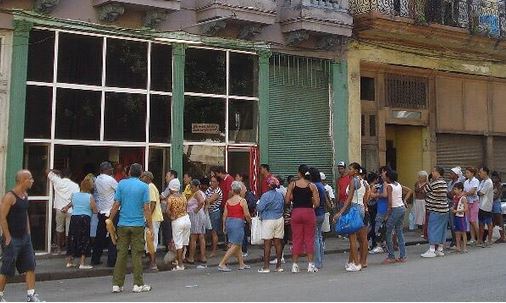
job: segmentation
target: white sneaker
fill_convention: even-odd
[[[120,287],[116,285],[114,285],[112,289],[112,292],[115,293],[119,293],[123,291],[123,287]]]
[[[94,267],[90,265],[81,265],[80,264],[79,269],[91,269]]]
[[[172,271],[182,271],[186,268],[183,266],[177,266],[173,268]]]
[[[242,257],[247,257],[248,255],[247,251],[246,253],[242,253]]]
[[[276,258],[272,260],[268,263],[273,265],[277,264],[277,258]],[[285,260],[283,256],[281,259],[281,263],[284,264],[285,264]]]
[[[433,258],[437,256],[435,252],[430,250],[426,251],[425,253],[421,254],[421,257],[428,258]]]
[[[373,250],[372,249],[370,253],[373,254],[379,254],[384,253],[384,251],[382,247],[380,246],[375,247]]]
[[[349,266],[353,263],[346,263],[345,266],[345,270],[348,270]]]
[[[361,270],[361,265],[357,265],[353,263],[350,263],[346,269],[346,271],[351,272],[357,272]]]
[[[135,285],[134,284],[132,292],[133,291],[135,293],[146,292],[151,291],[151,286],[149,285],[143,285],[141,286]]]
[[[298,264],[294,263],[293,262],[291,271],[292,273],[296,273],[300,272],[300,270]]]
[[[315,263],[310,263],[309,262],[307,271],[313,273],[318,272],[318,270],[314,264]]]
[[[437,257],[443,257],[445,255],[443,251],[441,251],[437,250],[435,253]]]

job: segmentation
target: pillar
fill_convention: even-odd
[[[335,180],[337,177],[337,161],[344,161],[348,164],[349,156],[349,136],[350,130],[348,126],[348,101],[349,97],[348,92],[348,66],[346,60],[343,59],[331,64],[332,107],[331,113],[332,117],[332,138],[334,153],[333,170]]]
[[[173,64],[172,79],[172,107],[171,136],[171,169],[176,170],[181,176],[183,172],[183,162],[184,120],[184,92],[185,70],[185,50],[186,46],[183,44],[174,44],[172,48]]]
[[[270,93],[269,84],[269,60],[271,55],[271,51],[264,51],[259,52],[259,121],[259,132],[258,130],[259,137],[259,141],[260,163],[269,163],[269,157],[268,153],[269,147],[269,136],[268,132],[269,128],[269,91]]]

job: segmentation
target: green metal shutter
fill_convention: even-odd
[[[275,54],[271,57],[270,66],[269,143],[269,163],[274,173],[285,177],[289,175],[296,175],[298,166],[304,164],[316,167],[327,175],[330,181],[332,177],[332,164],[333,154],[330,133],[330,116],[329,97],[330,61],[325,60]]]

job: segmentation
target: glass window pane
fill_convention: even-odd
[[[225,138],[225,100],[223,99],[198,97],[189,97],[185,97],[184,120],[184,139],[188,141],[213,142],[224,142]]]
[[[226,53],[223,51],[190,48],[186,50],[185,79],[185,92],[195,92],[215,94],[226,94]]]
[[[49,139],[51,136],[51,132],[52,88],[50,87],[27,86],[26,99],[25,122],[25,138],[42,138]]]
[[[136,141],[145,142],[146,113],[146,95],[122,93],[106,93],[105,112],[105,140],[124,141]]]
[[[366,77],[361,77],[361,84],[360,82],[361,87],[360,88],[361,100],[374,101],[375,99],[375,80],[374,78]]]
[[[24,149],[24,167],[31,171],[34,181],[32,188],[29,191],[30,196],[47,196],[48,194],[47,185],[48,187],[47,176],[45,172],[48,167],[48,145],[41,145],[25,144]]]
[[[171,125],[171,100],[170,96],[152,95],[150,97],[150,142],[163,143],[170,143]]]
[[[103,38],[90,36],[65,33],[59,33],[58,61],[58,75],[57,73],[58,82],[97,85],[101,85],[102,73],[102,50]]]
[[[55,137],[61,139],[100,140],[100,125],[101,117],[100,113],[101,103],[101,92],[66,89],[57,89],[57,95],[56,118],[56,126]]]
[[[54,42],[55,38],[55,34],[53,31],[37,30],[35,29],[30,32],[29,43],[28,62],[27,79],[31,81],[53,82]]]
[[[221,146],[211,146],[189,145],[184,145],[183,164],[183,171],[192,174],[196,178],[205,176],[210,177],[210,171],[213,166],[224,166],[225,160],[225,147]]]
[[[257,96],[258,88],[258,61],[257,56],[230,52],[230,90],[229,95],[247,96]]]
[[[147,43],[143,42],[107,38],[107,45],[106,78],[106,85],[116,87],[140,88],[147,89]]]
[[[151,51],[151,90],[162,91],[172,91],[172,50],[171,46],[167,45],[159,44],[152,44]]]
[[[31,236],[33,247],[35,251],[47,251],[47,239],[48,235],[47,230],[48,206],[48,201],[31,200],[29,204],[29,209],[28,209],[31,231]]]
[[[229,141],[237,143],[244,142],[256,142],[257,140],[258,109],[257,101],[239,100],[229,100]]]
[[[165,177],[164,179],[165,174],[170,168],[170,148],[150,148],[149,153],[149,171],[153,173],[154,179],[153,183],[156,185],[160,192],[164,190],[166,186]]]

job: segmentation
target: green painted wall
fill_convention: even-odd
[[[348,124],[348,68],[346,60],[331,63],[331,82],[332,92],[331,96],[332,106],[332,132],[334,152],[334,160],[333,167],[334,179],[337,179],[337,161],[345,161],[347,164],[349,160],[349,132],[350,130]]]
[[[269,133],[268,129],[269,121],[269,106],[270,102],[269,95],[270,88],[269,71],[269,59],[272,53],[265,51],[259,53],[259,124],[258,128],[259,140],[260,162],[263,163],[269,163]]]
[[[172,48],[173,52],[173,80],[172,103],[172,114],[171,137],[171,169],[176,170],[181,177],[183,173],[183,152],[184,130],[184,92],[185,70],[185,44],[173,44]]]

